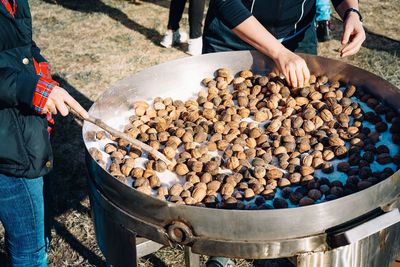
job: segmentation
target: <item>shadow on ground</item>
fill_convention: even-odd
[[[164,8],[169,9],[170,5],[170,1],[166,0],[140,0],[139,3],[142,2],[153,4],[157,5]],[[126,0],[128,1],[130,0]]]
[[[102,13],[108,16],[112,19],[120,23],[129,29],[138,32],[144,36],[149,40],[156,45],[159,45],[162,37],[157,31],[153,29],[147,28],[141,25],[128,17],[128,15],[123,12],[119,9],[110,6],[106,4],[99,0],[42,0],[45,2],[51,4],[60,5],[68,9],[80,12],[89,13]],[[164,7],[168,3],[164,0],[158,1],[151,1],[149,0],[145,2],[150,2]]]
[[[83,244],[71,233],[63,223],[55,218],[70,210],[74,210],[81,214],[90,216],[90,210],[80,202],[88,196],[87,181],[86,182],[87,172],[84,157],[84,143],[81,137],[82,131],[81,127],[70,114],[66,117],[57,116],[56,125],[54,134],[52,138],[52,142],[54,154],[54,170],[46,177],[45,190],[45,197],[47,208],[47,220],[49,224],[48,229],[54,229],[57,234],[74,250],[82,257],[95,266],[101,266],[105,265],[104,260]],[[89,109],[93,102],[88,99],[65,80],[58,76],[53,78],[76,99],[85,109]]]

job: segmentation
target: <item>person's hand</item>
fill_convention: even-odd
[[[358,52],[362,44],[366,38],[366,35],[362,24],[358,15],[354,12],[350,12],[344,22],[344,29],[342,38],[341,42],[342,44],[342,48],[340,52],[340,57],[344,57],[352,55]]]
[[[86,118],[89,116],[87,112],[69,93],[64,89],[56,85],[51,92],[47,100],[46,104],[44,108],[44,114],[49,112],[53,114],[57,114],[58,112],[63,116],[68,116],[69,112],[68,106],[74,110],[80,115],[84,118]]]
[[[294,88],[306,86],[309,82],[310,72],[304,59],[289,50],[283,46],[281,48],[273,59],[277,67],[279,72],[284,74],[288,83]]]

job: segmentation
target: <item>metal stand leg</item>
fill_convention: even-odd
[[[192,253],[190,247],[185,246],[184,248],[185,262],[186,267],[200,267],[200,255]]]
[[[108,241],[115,244],[119,248],[109,251],[112,255],[108,255],[110,259],[114,259],[110,266],[115,267],[137,267],[137,260],[136,237],[136,233],[129,230],[122,226],[113,228],[115,234],[109,236],[110,239],[114,236],[115,240],[111,240]]]

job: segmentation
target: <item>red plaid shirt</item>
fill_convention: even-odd
[[[40,76],[39,80],[36,87],[32,101],[33,106],[35,111],[40,114],[44,114],[43,110],[47,102],[49,96],[51,92],[54,87],[60,85],[52,79],[50,72],[50,67],[47,62],[43,62],[39,63],[34,59],[34,65],[36,72],[36,74]],[[14,18],[16,12],[17,6],[16,0],[1,0],[3,4]],[[53,125],[54,125],[54,121],[50,113],[46,113],[49,124],[49,133]]]

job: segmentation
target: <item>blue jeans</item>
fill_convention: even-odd
[[[316,0],[316,21],[330,20],[331,10],[330,0]]]
[[[6,234],[6,246],[11,259],[11,266],[20,267],[34,266],[37,267],[43,267],[47,266],[47,246],[45,236],[44,213],[43,177],[32,179],[18,178],[10,177],[0,174],[0,220],[4,227]]]

